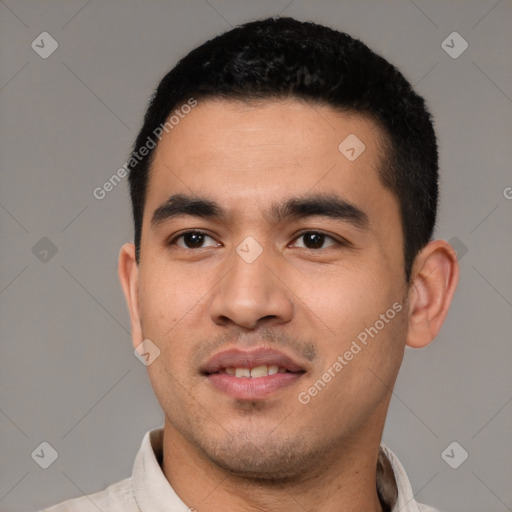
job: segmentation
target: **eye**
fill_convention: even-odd
[[[215,247],[221,245],[211,237],[204,233],[199,231],[188,231],[190,232],[183,233],[170,241],[170,245],[176,245],[182,248],[187,249],[194,249],[206,247]]]
[[[338,242],[332,237],[325,234],[321,232],[315,231],[310,231],[302,233],[298,238],[295,239],[295,246],[308,249],[320,249],[336,245]],[[302,243],[297,244],[302,238]],[[323,245],[328,242],[327,246]]]

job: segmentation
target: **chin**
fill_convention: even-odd
[[[201,446],[204,455],[219,467],[235,476],[245,479],[269,483],[271,481],[277,484],[296,479],[304,475],[307,469],[312,467],[315,459],[322,455],[319,449],[308,446],[304,439],[275,439],[271,443],[268,439],[261,439],[252,441],[244,439],[244,435],[237,435],[235,440],[228,438],[212,446]]]

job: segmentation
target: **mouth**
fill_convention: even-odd
[[[230,367],[222,368],[217,372],[213,372],[216,374],[225,374],[234,376],[238,378],[244,378],[242,377],[253,378],[258,378],[265,377],[269,375],[274,375],[280,373],[297,373],[295,372],[291,372],[285,368],[281,367],[277,365],[262,365],[251,368],[245,367]]]
[[[223,393],[238,400],[252,400],[263,399],[280,390],[293,384],[306,373],[305,368],[285,354],[270,349],[259,349],[248,351],[242,351],[238,349],[231,349],[220,353],[209,360],[201,370],[201,374],[206,377],[212,386]]]

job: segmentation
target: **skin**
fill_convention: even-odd
[[[161,354],[147,369],[153,389],[165,415],[163,472],[181,499],[199,512],[300,510],[309,511],[382,511],[375,488],[377,455],[391,394],[406,346],[420,348],[432,342],[443,322],[459,278],[455,251],[443,240],[430,241],[415,259],[411,283],[405,281],[401,222],[398,200],[380,181],[377,172],[382,159],[381,134],[375,123],[357,114],[339,113],[326,106],[315,106],[298,100],[251,102],[203,100],[159,142],[151,170],[143,221],[140,264],[136,264],[134,244],[126,243],[119,254],[119,275],[129,307],[134,348],[148,338],[160,348]],[[214,388],[198,370],[210,356],[225,348],[276,347],[301,363],[307,372],[295,383],[261,400],[236,400]],[[271,221],[269,208],[272,203],[310,194],[335,194],[366,212],[370,224],[364,230],[345,220],[316,216]],[[376,322],[396,302],[403,308],[307,405],[299,402],[297,394],[310,388],[365,329]],[[228,212],[224,220],[183,215],[151,227],[152,213],[172,195],[177,193],[214,200]],[[355,134],[367,147],[352,163],[337,148],[349,134]],[[253,263],[246,263],[235,250],[248,235],[254,238],[264,251]],[[191,229],[205,231],[204,247],[188,248],[183,238],[173,239]],[[319,248],[306,248],[303,231],[318,231],[329,236]]]

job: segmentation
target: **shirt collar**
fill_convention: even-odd
[[[163,447],[163,427],[151,430],[145,434],[139,451],[135,460],[132,477],[132,483],[135,496],[141,512],[187,512],[190,510],[177,495],[163,473],[159,463],[162,459]]]
[[[383,443],[381,443],[380,448],[390,463],[392,468],[397,488],[397,499],[390,512],[421,512],[413,494],[412,488],[404,468],[395,454]]]
[[[163,426],[149,431],[145,434],[139,451],[136,457],[133,469],[132,480],[133,490],[141,512],[188,512],[192,510],[179,498],[161,470],[161,464],[163,452]],[[386,445],[381,444],[380,449],[390,462],[396,483],[398,494],[397,500],[392,508],[392,512],[421,512],[415,500],[409,480],[402,465],[394,453]]]

